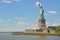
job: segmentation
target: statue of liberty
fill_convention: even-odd
[[[40,2],[36,2],[36,7],[37,5],[40,9],[40,17],[38,23],[38,30],[41,31],[41,30],[44,31],[46,30],[46,24],[44,16],[44,10]]]
[[[37,5],[40,9],[40,19],[44,19],[44,10],[41,4],[42,3],[36,2],[36,7]]]

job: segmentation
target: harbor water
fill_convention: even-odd
[[[46,36],[42,35],[11,35],[11,33],[0,33],[0,40],[60,40],[60,36],[48,36],[44,35]]]

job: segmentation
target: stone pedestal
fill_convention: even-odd
[[[39,19],[38,24],[38,26],[39,30],[46,30],[46,24],[45,19]]]

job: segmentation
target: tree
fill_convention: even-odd
[[[50,26],[47,28],[54,30],[56,31],[54,32],[60,32],[60,26]]]

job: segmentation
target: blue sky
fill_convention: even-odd
[[[32,29],[37,27],[38,21],[38,19],[40,18],[40,14],[39,10],[40,12],[39,6],[38,8],[35,4],[38,0],[0,0],[0,31],[23,31],[27,28],[31,28],[29,29],[33,28]],[[44,13],[46,21],[47,26],[51,25],[55,26],[53,25],[60,25],[60,7],[59,3],[60,5],[60,0],[39,0],[42,5],[45,11]]]

